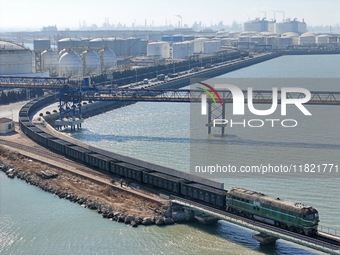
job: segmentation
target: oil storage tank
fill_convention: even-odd
[[[65,77],[81,77],[83,74],[83,62],[81,58],[78,54],[71,50],[62,55],[59,60],[59,75]]]
[[[127,56],[128,54],[128,50],[129,44],[128,40],[125,39],[120,37],[111,37],[107,39],[109,40],[108,47],[112,50],[113,50],[116,56]]]
[[[147,56],[152,56],[161,58],[165,59],[170,58],[170,47],[169,43],[165,42],[152,42],[147,44]]]
[[[318,35],[316,38],[316,43],[320,45],[329,44],[330,40],[330,36],[326,34],[320,34],[322,35]]]
[[[197,53],[203,53],[204,47],[204,42],[208,41],[209,39],[207,38],[202,37],[194,39],[194,52]]]
[[[137,38],[131,37],[126,39],[127,49],[127,54],[128,56],[132,56],[141,55],[141,50],[142,52],[141,45],[141,40]]]
[[[28,49],[18,44],[12,42],[0,40],[0,75],[24,74],[32,73],[32,52]]]
[[[316,42],[316,34],[309,32],[305,32],[307,33],[303,33],[299,38],[299,44],[302,45],[314,45]]]
[[[211,54],[221,50],[221,41],[217,40],[212,40],[210,41],[205,41],[203,44],[203,53],[207,54]]]
[[[185,41],[187,42],[183,42],[173,43],[172,48],[173,46],[172,52],[173,56],[171,57],[174,59],[184,59],[190,56],[194,55],[194,43],[189,41]]]
[[[108,40],[103,38],[96,38],[89,41],[89,48],[92,49],[101,49],[107,47],[108,47]]]
[[[57,44],[58,44],[58,51],[61,51],[63,49],[71,49],[75,50],[76,49],[80,49],[86,47],[87,42],[77,38],[62,38],[64,39],[60,39]]]

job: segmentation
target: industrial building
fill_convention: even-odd
[[[307,30],[307,25],[304,21],[304,20],[301,22],[296,19],[292,20],[290,19],[286,19],[285,21],[279,22],[275,24],[275,30],[274,32],[278,34],[284,34],[282,33],[292,32],[300,34],[305,33]]]
[[[8,118],[0,118],[0,135],[8,134],[9,133],[15,131],[15,125],[13,120]]]
[[[264,18],[263,19],[257,18],[254,20],[245,22],[244,25],[244,31],[248,31],[263,32],[267,31],[270,32],[274,32],[275,26],[275,21],[269,21]]]
[[[300,34],[305,33],[307,30],[307,25],[304,20],[301,22],[296,19],[290,20],[292,19],[287,19],[280,22],[276,22],[276,20],[269,21],[265,19],[256,18],[255,20],[248,21],[244,23],[244,31],[265,32],[274,32],[277,34],[282,34],[288,32],[292,32]]]
[[[32,52],[28,49],[18,44],[12,42],[6,41],[0,41],[0,75],[8,75],[23,74],[27,74],[32,73],[32,66],[33,68],[32,59]]]

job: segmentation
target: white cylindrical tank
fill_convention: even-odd
[[[107,41],[109,40],[102,38],[96,38],[89,41],[89,48],[92,49],[101,49],[107,47]]]
[[[208,38],[200,37],[201,38],[197,38],[193,41],[194,43],[194,53],[203,53],[204,49],[204,43],[205,41],[209,41],[209,39]]]
[[[147,44],[147,56],[157,56],[164,59],[170,58],[170,47],[169,43],[165,42],[152,42]]]
[[[277,36],[279,35],[273,32],[264,31],[266,32],[261,32],[260,31],[259,36],[270,37]]]
[[[229,32],[225,31],[219,31],[216,33],[216,37],[219,38],[224,38],[228,36]]]
[[[228,35],[229,38],[238,38],[239,37],[241,33],[239,32],[230,32]]]
[[[68,51],[61,56],[59,60],[59,75],[65,77],[81,77],[83,72],[83,62],[80,56],[76,53],[72,51]]]
[[[298,45],[299,41],[299,34],[292,32],[288,32],[281,34],[281,38],[286,38],[288,42],[288,40],[289,38],[292,42],[291,46],[292,45]]]
[[[251,37],[246,35],[243,35],[239,37],[239,42],[250,42]]]
[[[194,45],[192,41],[184,41],[186,42],[173,43],[173,47],[172,52],[173,56],[171,57],[174,59],[184,59],[190,56],[194,55]]]
[[[330,38],[330,36],[326,34],[321,34],[323,35],[318,35],[316,38],[316,43],[319,44],[329,44]]]
[[[302,45],[312,45],[316,43],[316,35],[314,33],[306,32],[308,33],[303,33],[299,38],[299,44]]]
[[[99,52],[101,64],[101,70],[113,69],[117,68],[117,60],[116,55],[114,51],[108,48],[106,48],[99,51]]]
[[[100,72],[101,63],[99,55],[94,51],[90,50],[89,51],[85,51],[81,53],[81,56],[83,60],[84,74],[85,75],[99,74]]]
[[[270,36],[266,38],[266,44],[271,46],[273,50],[274,49],[278,49],[279,45],[279,37],[277,36]]]
[[[217,40],[212,40],[210,41],[205,41],[203,44],[203,53],[207,54],[211,54],[221,50],[221,41]]]
[[[7,41],[0,41],[0,75],[23,74],[27,74],[32,73],[32,52],[24,47],[15,43]]]
[[[221,45],[223,46],[227,46],[231,45],[231,43],[233,39],[234,38],[222,38],[221,41]]]
[[[78,38],[65,38],[61,39],[57,42],[59,51],[66,48],[71,49],[75,49],[82,48],[86,47],[87,42],[82,40]]]
[[[278,40],[278,48],[281,49],[286,49],[290,46],[295,45],[294,41],[292,40],[295,38],[289,37],[280,37]]]
[[[57,51],[53,51],[52,49],[48,49],[48,50],[43,51],[41,55],[41,65],[42,71],[49,71],[51,75],[52,74],[57,74],[58,72],[59,61],[58,60],[59,56]]]
[[[252,42],[258,44],[265,44],[266,39],[265,38],[264,36],[253,36],[250,38],[250,42]]]
[[[256,36],[260,33],[259,32],[253,31],[247,31],[243,32],[239,35],[242,36],[248,36],[249,37]]]

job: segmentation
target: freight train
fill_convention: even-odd
[[[317,231],[319,219],[318,213],[315,208],[277,198],[273,198],[264,194],[240,188],[234,188],[228,191],[197,182],[192,179],[182,177],[168,174],[150,169],[145,168],[104,155],[58,138],[45,132],[41,129],[37,127],[30,121],[29,116],[36,110],[43,106],[50,101],[52,96],[44,96],[43,98],[34,100],[26,104],[19,112],[19,121],[21,129],[27,136],[39,144],[62,155],[89,166],[89,167],[145,185],[161,190],[166,193],[202,203],[215,208],[280,227],[292,231],[308,235],[314,235]]]

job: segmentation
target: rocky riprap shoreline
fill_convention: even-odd
[[[59,175],[50,170],[47,175],[45,170],[38,173],[30,173],[19,169],[0,161],[0,171],[4,172],[10,178],[17,178],[37,187],[38,187],[45,191],[56,195],[61,199],[65,199],[78,204],[85,208],[96,211],[103,217],[117,222],[124,223],[133,227],[140,225],[148,226],[153,225],[162,226],[167,225],[171,225],[175,223],[179,223],[186,222],[193,219],[193,215],[184,210],[180,207],[176,206],[171,206],[163,207],[157,212],[155,212],[156,216],[144,217],[138,217],[127,214],[119,210],[115,210],[111,207],[97,202],[85,197],[79,196],[71,192],[61,190],[57,190],[45,180],[51,178],[51,179],[55,178]]]

